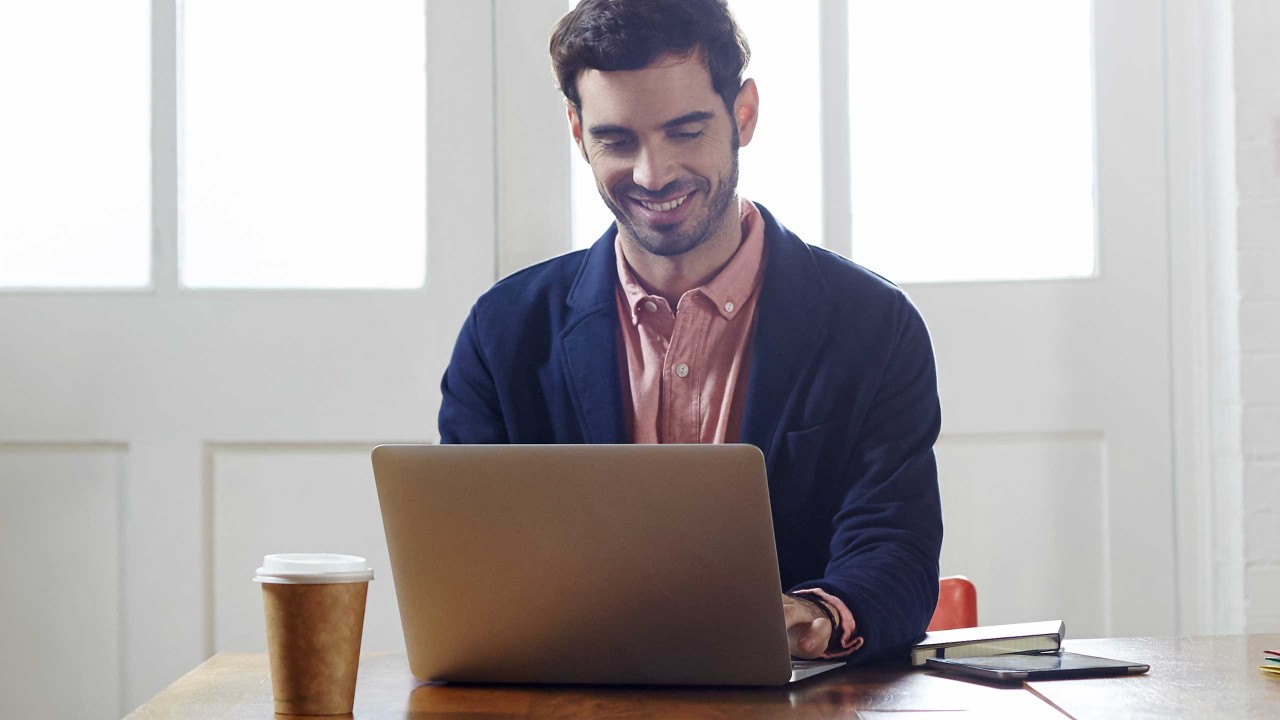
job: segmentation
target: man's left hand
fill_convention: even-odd
[[[832,634],[832,624],[812,602],[822,602],[816,598],[812,601],[800,600],[784,594],[783,599],[784,613],[791,656],[807,660],[817,658],[825,652]]]

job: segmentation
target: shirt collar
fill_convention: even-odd
[[[731,319],[740,313],[742,307],[759,287],[764,256],[764,225],[762,217],[754,204],[744,198],[739,203],[742,232],[742,242],[729,261],[711,280],[695,290],[707,298],[724,318]],[[642,313],[648,311],[645,303],[652,303],[671,312],[664,298],[647,293],[634,275],[622,252],[621,237],[615,240],[619,285],[631,311],[631,322],[638,325]]]
[[[666,300],[660,297],[648,294],[637,280],[625,258],[622,248],[622,241],[619,236],[615,241],[615,251],[619,284],[620,289],[631,311],[631,320],[634,325],[638,325],[646,303],[652,303],[659,307],[666,307]]]

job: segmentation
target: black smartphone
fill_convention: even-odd
[[[1013,654],[984,657],[949,659],[928,658],[925,666],[941,672],[957,674],[975,678],[1004,682],[1113,676],[1145,673],[1150,669],[1150,665],[1065,652],[1050,653]]]

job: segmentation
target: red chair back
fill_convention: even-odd
[[[964,576],[942,577],[939,582],[939,595],[935,612],[927,630],[932,631],[974,627],[978,626],[976,589],[973,583]]]

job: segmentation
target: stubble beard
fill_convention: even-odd
[[[731,169],[728,177],[717,182],[710,195],[707,214],[697,226],[680,233],[663,231],[671,226],[657,226],[651,229],[639,227],[611,198],[597,180],[597,189],[603,201],[626,232],[644,251],[656,256],[669,257],[682,255],[695,249],[710,239],[730,209],[735,197],[739,174],[738,154],[736,148],[732,154]]]

